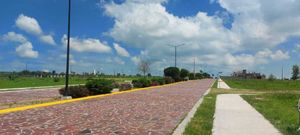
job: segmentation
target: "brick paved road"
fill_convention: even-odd
[[[60,96],[59,91],[58,93],[58,88],[48,88],[47,90],[41,89],[30,90],[14,91],[4,92],[0,92],[0,105],[2,104],[6,104],[20,102],[30,101],[37,100],[41,100],[45,99],[56,98]]]
[[[23,134],[33,134],[37,135],[42,134],[82,134],[91,132],[93,134],[113,135],[116,134],[124,135],[131,134],[146,135],[150,134],[154,135],[159,134],[167,134],[171,132],[181,120],[189,111],[197,101],[205,92],[214,81],[210,79],[202,80],[190,81],[160,88],[151,88],[151,89],[116,95],[100,98],[58,105],[6,114],[0,116],[0,135]]]

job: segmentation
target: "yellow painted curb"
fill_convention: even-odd
[[[55,105],[68,103],[73,102],[79,101],[92,99],[97,98],[105,97],[109,96],[116,95],[124,93],[128,93],[138,91],[145,90],[153,88],[158,88],[166,86],[169,86],[185,82],[185,81],[181,82],[177,82],[175,83],[162,85],[158,86],[154,86],[143,88],[139,88],[126,91],[116,92],[111,93],[107,94],[98,95],[85,97],[73,99],[64,100],[51,102],[45,103],[37,104],[26,106],[19,107],[13,108],[9,108],[0,110],[0,114],[4,114],[13,112],[22,111],[30,109],[38,108],[43,107],[51,106]]]

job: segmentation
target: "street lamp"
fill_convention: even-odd
[[[65,83],[65,91],[64,95],[65,94],[64,96],[69,96],[70,94],[68,87],[69,81],[69,66],[70,50],[70,24],[71,8],[71,0],[68,0],[68,32],[67,47],[67,53],[66,68]]]
[[[167,45],[173,47],[174,47],[175,52],[174,53],[175,57],[174,55],[175,59],[173,60],[175,60],[174,64],[175,62],[175,67],[177,67],[177,47],[184,46],[186,44],[180,44],[178,45]]]

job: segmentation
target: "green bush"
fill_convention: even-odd
[[[151,85],[151,81],[145,78],[139,78],[141,79],[133,80],[132,83],[135,88],[140,88],[149,87]]]
[[[68,87],[69,93],[68,97],[69,96],[73,97],[71,98],[76,98],[85,97],[91,95],[90,91],[84,86],[80,85],[82,86],[72,86]],[[65,88],[61,88],[60,90],[59,88],[59,92],[62,96],[63,95],[67,96],[64,94],[67,94],[65,90]]]
[[[195,80],[195,78],[194,73],[189,73],[189,80]]]
[[[152,78],[151,80],[153,85],[153,83],[156,83],[160,85],[164,85],[165,83],[165,82],[164,78]]]
[[[60,80],[60,79],[56,77],[54,78],[53,79],[54,82],[59,82]]]
[[[164,80],[166,84],[174,83],[176,81],[171,77],[166,76],[165,78],[164,76]]]
[[[188,78],[189,72],[187,69],[183,69],[183,67],[180,71],[180,77],[183,79],[185,79],[187,76]]]
[[[93,95],[98,94],[103,94],[110,93],[112,91],[113,87],[113,82],[112,80],[100,79],[92,79],[94,80],[89,80],[86,84],[86,86],[88,89]]]
[[[181,80],[180,75],[180,70],[176,67],[169,67],[165,69],[164,70],[164,75],[169,77],[173,78],[176,82]]]

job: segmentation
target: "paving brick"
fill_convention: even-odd
[[[0,134],[8,135],[12,133],[17,134],[62,134],[81,134],[89,132],[92,134],[115,135],[113,134],[126,135],[136,134],[141,135],[145,134],[158,135],[170,133],[180,122],[198,100],[212,84],[213,80],[209,79],[202,80],[190,81],[173,85],[157,88],[152,88],[145,90],[115,95],[106,97],[87,100],[69,103],[46,107],[33,109],[0,115]]]

